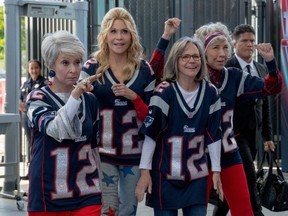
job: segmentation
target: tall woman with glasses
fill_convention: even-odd
[[[145,120],[139,132],[145,135],[140,165],[141,175],[136,188],[136,194],[138,201],[142,201],[145,192],[148,187],[147,201],[147,205],[154,208],[154,216],[177,215],[178,209],[182,209],[183,215],[196,216],[202,216],[206,215],[206,192],[208,177],[208,169],[205,151],[207,147],[211,156],[213,174],[214,188],[218,190],[221,197],[222,191],[220,179],[220,158],[221,132],[220,128],[221,104],[216,89],[211,83],[206,80],[207,76],[207,70],[201,41],[187,37],[180,39],[173,45],[165,66],[163,81],[156,88],[149,104],[149,113]]]

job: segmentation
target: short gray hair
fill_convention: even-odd
[[[45,35],[43,41],[42,40],[41,50],[42,56],[46,65],[49,69],[51,69],[55,66],[55,62],[58,57],[61,53],[70,55],[74,55],[78,56],[81,60],[81,63],[85,62],[84,61],[85,49],[83,44],[76,35],[74,35],[68,31],[64,31],[60,30],[62,31],[57,31],[53,33],[49,33]]]

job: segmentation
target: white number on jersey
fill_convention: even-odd
[[[195,161],[200,159],[203,157],[204,153],[204,140],[203,136],[198,136],[193,138],[193,139],[189,141],[189,149],[198,149],[199,151],[190,156],[187,160],[187,166],[190,176],[190,180],[198,179],[208,175],[208,170],[207,163],[199,164],[200,169],[198,169],[195,165]],[[168,179],[173,180],[184,180],[184,176],[182,173],[182,165],[183,161],[186,161],[182,159],[183,151],[183,137],[173,137],[168,139],[169,143],[171,146],[170,174],[167,177]]]
[[[123,132],[119,138],[120,139],[121,139],[122,146],[122,150],[121,154],[124,155],[135,154],[139,154],[141,153],[142,145],[143,141],[136,146],[133,142],[133,136],[137,136],[138,134],[139,127],[141,126],[141,122],[138,120],[136,111],[134,110],[129,110],[123,117],[122,115],[122,120],[121,124],[123,125],[132,123],[135,118],[137,122],[137,127],[133,128],[131,128]],[[115,135],[115,133],[113,127],[113,123],[114,118],[113,117],[114,113],[113,110],[104,110],[100,112],[100,116],[102,117],[103,125],[101,137],[102,143],[102,147],[99,148],[99,152],[108,154],[112,155],[116,155],[117,154],[116,149],[113,145],[113,139]],[[121,130],[120,130],[116,132],[121,132]]]
[[[233,135],[233,137],[230,137],[231,131],[232,133],[233,121],[233,111],[231,110],[229,111],[228,111],[223,115],[223,119],[222,120],[224,124],[228,122],[231,122],[231,127],[226,128],[226,129],[223,133],[222,143],[224,152],[228,152],[233,150],[237,148],[237,144],[235,139]]]
[[[58,148],[52,151],[51,150],[51,155],[55,157],[55,171],[56,171],[54,180],[55,184],[55,190],[52,194],[52,199],[56,199],[71,198],[73,197],[73,191],[69,189],[68,184],[68,177],[70,169],[69,164],[69,147],[61,147],[63,148]],[[100,183],[98,178],[93,180],[94,185],[88,185],[86,181],[86,175],[92,173],[96,171],[97,167],[90,145],[84,145],[80,150],[78,154],[78,161],[84,160],[88,159],[91,164],[84,167],[77,173],[76,184],[80,191],[80,195],[87,195],[96,193],[100,192]]]

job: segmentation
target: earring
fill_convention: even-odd
[[[48,85],[51,86],[53,85],[54,78],[56,74],[54,70],[50,70],[48,74],[48,78],[49,82],[48,80]]]

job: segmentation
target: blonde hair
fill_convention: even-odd
[[[168,81],[174,81],[178,80],[179,76],[178,60],[179,58],[183,53],[188,44],[194,44],[197,48],[201,57],[201,67],[198,73],[195,78],[195,81],[200,81],[206,78],[207,78],[207,69],[203,46],[202,42],[199,39],[195,38],[191,38],[186,36],[177,40],[173,45],[170,52],[165,65],[164,69],[163,80]]]
[[[94,56],[99,63],[99,67],[95,73],[102,73],[106,71],[109,67],[109,61],[108,63],[109,55],[109,50],[108,45],[106,42],[107,35],[113,24],[116,20],[120,20],[124,22],[129,31],[131,35],[131,44],[127,51],[127,55],[128,63],[123,69],[124,76],[126,76],[126,80],[131,79],[136,69],[140,68],[142,50],[142,46],[141,46],[137,29],[135,22],[133,18],[129,12],[123,8],[116,7],[109,10],[104,17],[101,24],[101,28],[100,32],[97,37],[98,45],[98,51],[96,51]]]

